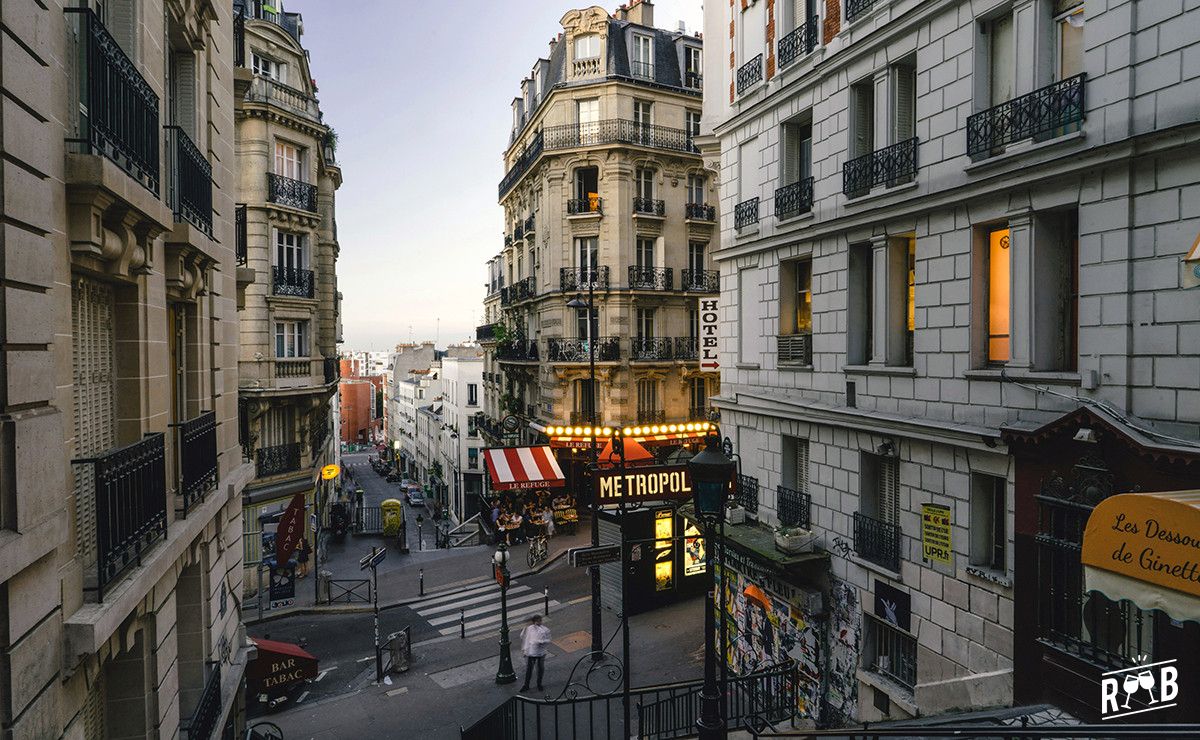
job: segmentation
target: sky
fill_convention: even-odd
[[[303,14],[304,36],[325,119],[338,133],[337,159],[345,181],[336,194],[340,253],[337,270],[346,350],[384,350],[402,341],[432,339],[441,346],[474,337],[474,327],[481,323],[486,261],[502,249],[503,215],[496,196],[511,124],[510,103],[537,58],[547,56],[549,40],[562,29],[558,22],[568,10],[588,5],[556,0],[296,0],[283,0],[286,10]],[[702,0],[656,0],[655,25],[673,30],[682,19],[689,33],[702,30]],[[611,13],[623,0],[610,0],[601,6]]]

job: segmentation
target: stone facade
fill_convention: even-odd
[[[476,414],[482,411],[483,397],[483,352],[481,348],[465,346],[450,349],[452,353],[442,359],[442,414],[443,426],[440,443],[440,452],[450,516],[456,523],[468,518],[479,510],[479,496],[483,491],[483,464],[481,451],[483,444],[477,425]]]

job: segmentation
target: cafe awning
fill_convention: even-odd
[[[1086,591],[1099,591],[1114,601],[1126,599],[1145,609],[1160,609],[1175,619],[1200,621],[1200,489],[1170,492],[1121,494],[1104,499],[1091,512],[1085,529],[1081,557],[1084,568]]]
[[[250,688],[254,691],[275,693],[296,682],[314,678],[318,675],[318,659],[296,644],[258,638],[252,638],[257,648],[257,657],[247,665],[245,673]]]
[[[512,447],[484,449],[484,457],[493,491],[547,489],[565,486],[565,477],[549,446],[537,446],[535,447]]]

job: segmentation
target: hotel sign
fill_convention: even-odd
[[[719,334],[719,298],[702,297],[698,299],[699,347],[699,365],[702,370],[715,371],[720,369],[718,340]]]
[[[594,473],[594,492],[601,505],[631,501],[654,500],[685,500],[691,498],[692,489],[685,465],[670,465],[611,470],[599,470]]]

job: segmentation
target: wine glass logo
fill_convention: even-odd
[[[1139,688],[1139,680],[1137,675],[1127,673],[1123,678],[1122,688],[1126,694],[1125,702],[1121,708],[1125,709],[1129,709],[1129,701],[1132,696]]]
[[[1154,697],[1153,688],[1155,685],[1155,678],[1153,673],[1148,669],[1140,672],[1137,676],[1140,687],[1146,689],[1150,695],[1151,703],[1157,703],[1157,699]]]

